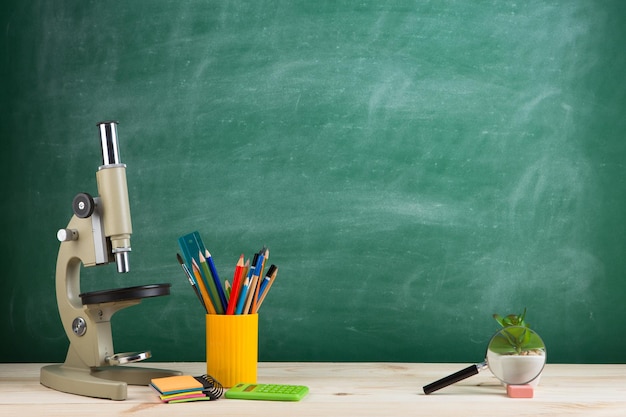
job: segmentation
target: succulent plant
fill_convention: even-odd
[[[539,355],[544,353],[545,349],[544,343],[538,335],[530,329],[530,325],[525,320],[526,310],[525,308],[521,315],[511,314],[504,317],[497,314],[493,314],[494,319],[504,328],[494,338],[490,345],[490,350],[502,354],[531,355]]]
[[[531,328],[529,324],[525,322],[526,307],[521,315],[510,314],[505,317],[503,317],[497,314],[493,314],[493,318],[503,327],[514,326],[519,326]]]

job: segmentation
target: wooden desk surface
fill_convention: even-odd
[[[128,386],[128,397],[124,402],[89,398],[57,392],[39,384],[39,370],[45,364],[0,364],[0,415],[5,416],[114,416],[240,416],[271,417],[344,416],[516,416],[626,416],[626,365],[571,365],[547,364],[533,399],[511,399],[506,396],[505,388],[487,371],[428,396],[423,394],[422,386],[462,368],[463,364],[365,363],[259,363],[258,383],[304,384],[310,387],[310,394],[298,403],[248,401],[221,399],[214,402],[175,404],[162,404],[150,388],[142,386]],[[137,365],[179,370],[187,374],[199,375],[205,372],[204,363],[148,363]]]

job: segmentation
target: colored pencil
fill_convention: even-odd
[[[272,285],[275,280],[278,271],[278,267],[274,265],[272,265],[268,271],[268,276],[271,273],[269,281],[263,290],[260,296],[255,313],[258,313],[258,311]]]
[[[224,308],[215,282],[213,278],[208,266],[207,261],[202,252],[199,252],[199,256],[201,271],[203,272],[208,293],[214,305],[217,314],[224,314]]]
[[[230,315],[234,314],[238,296],[241,288],[241,280],[242,274],[244,270],[244,255],[242,254],[239,259],[236,265],[235,270],[233,277],[233,283],[227,307],[226,314]]]
[[[223,290],[221,282],[215,265],[211,255],[209,251],[205,249],[205,257],[207,261],[209,268],[217,289],[220,300],[224,310],[226,309],[227,299]]]
[[[237,298],[241,298],[242,294],[242,291],[244,283],[246,277],[251,278],[251,276],[250,259],[247,259],[243,269],[239,285],[240,285],[240,290]]]
[[[245,304],[243,309],[242,314],[249,314],[252,302],[253,299],[256,293],[256,284],[258,280],[258,276],[255,274],[252,278],[248,292],[246,297]]]
[[[184,262],[180,254],[177,253],[177,259],[185,273],[188,279],[188,280],[200,302],[204,310],[208,313],[208,311],[201,294],[197,286],[194,281],[194,279],[186,264]]]
[[[227,280],[225,280],[224,285],[224,290],[226,298],[229,299],[231,291],[231,285],[229,281]]]
[[[216,310],[207,291],[201,275],[200,270],[195,260],[196,259],[192,259],[192,267],[194,275],[196,279],[196,282],[199,288],[201,293],[208,313],[211,314],[216,314]]]
[[[239,298],[237,303],[236,314],[242,314],[245,304],[247,296],[248,291],[250,286],[250,278],[246,277],[242,288],[240,293]]]

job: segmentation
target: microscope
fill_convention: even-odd
[[[119,273],[129,272],[130,237],[132,230],[126,175],[126,165],[120,162],[116,122],[106,121],[98,124],[102,153],[102,164],[96,173],[98,197],[93,197],[87,193],[80,193],[75,196],[72,204],[74,213],[67,227],[58,231],[57,238],[61,242],[56,265],[56,295],[58,307],[64,330],[70,343],[64,364],[45,365],[41,370],[40,383],[55,390],[86,396],[124,401],[127,396],[127,385],[148,385],[152,378],[177,375],[181,372],[143,367],[123,366],[129,363],[146,359],[151,356],[149,351],[140,352],[114,353],[110,318],[118,311],[140,303],[143,298],[169,295],[171,284],[157,284],[83,293],[80,292],[80,274],[81,264],[85,267],[105,265],[115,261]]]

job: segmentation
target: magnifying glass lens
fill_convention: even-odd
[[[503,382],[510,385],[526,384],[537,378],[545,366],[546,360],[546,349],[543,341],[538,334],[529,328],[518,326],[510,326],[502,329],[493,336],[488,346],[486,357],[489,368],[494,375]]]

